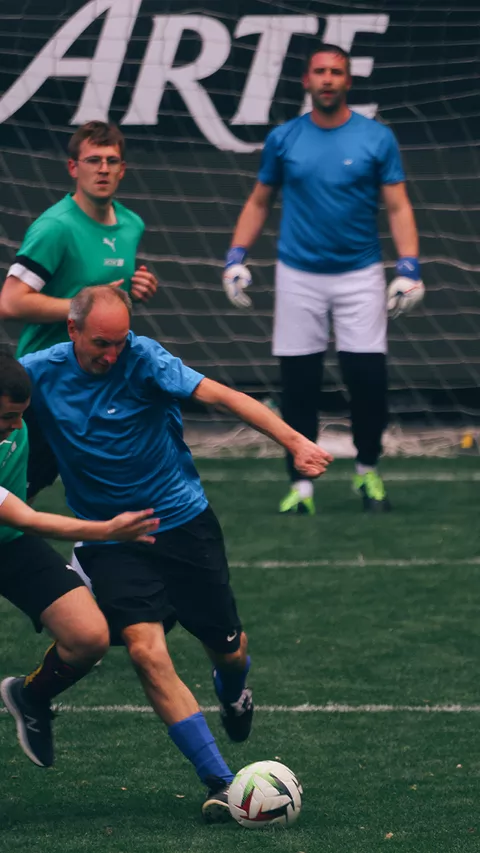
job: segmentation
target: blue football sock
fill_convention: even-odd
[[[250,668],[251,661],[250,656],[247,656],[246,666],[243,671],[232,669],[223,669],[215,668],[213,674],[214,685],[217,696],[222,703],[229,704],[238,700],[245,686],[246,678]]]
[[[214,738],[202,713],[199,712],[169,727],[168,732],[170,737],[185,757],[191,761],[201,781],[205,782],[206,778],[211,775],[218,777],[228,784],[233,780],[234,775],[220,754]]]

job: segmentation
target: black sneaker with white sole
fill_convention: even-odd
[[[48,703],[35,703],[30,700],[24,688],[24,678],[8,677],[1,682],[0,687],[1,696],[6,707],[15,720],[19,744],[27,756],[32,762],[41,767],[51,767],[54,762],[54,755],[52,729],[53,714]]]
[[[218,823],[226,823],[233,820],[228,803],[228,793],[229,787],[223,779],[215,776],[208,776],[205,781],[209,789],[202,807],[202,814],[205,822],[209,824]]]
[[[252,696],[252,690],[245,686],[239,698],[236,702],[220,705],[220,715],[222,724],[230,740],[237,742],[243,742],[248,738],[250,733],[253,719],[254,707]]]

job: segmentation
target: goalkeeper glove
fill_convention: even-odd
[[[387,304],[389,316],[395,318],[404,313],[408,313],[424,299],[425,288],[420,278],[420,269],[418,259],[411,257],[406,257],[398,260],[396,266],[397,277],[391,283],[387,289]]]
[[[222,281],[224,290],[230,302],[237,308],[249,308],[253,305],[250,297],[244,292],[246,288],[250,286],[252,282],[251,274],[248,269],[244,264],[247,254],[247,250],[242,247],[231,247],[227,253]]]

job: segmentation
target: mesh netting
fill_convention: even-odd
[[[278,403],[278,366],[270,352],[275,246],[279,212],[276,208],[252,254],[254,311],[241,314],[227,303],[220,285],[222,260],[239,213],[255,179],[262,140],[271,127],[298,114],[307,108],[300,81],[304,56],[322,38],[352,50],[354,81],[350,105],[391,125],[400,141],[421,240],[422,270],[429,297],[415,315],[390,324],[390,378],[395,440],[400,435],[407,451],[422,430],[451,428],[453,445],[462,431],[476,424],[480,416],[478,318],[480,307],[478,231],[480,219],[478,58],[480,49],[480,6],[476,3],[455,4],[449,0],[386,0],[372,3],[298,2],[208,2],[191,4],[162,0],[97,0],[85,3],[56,0],[3,0],[0,9],[0,183],[0,266],[5,273],[30,222],[71,188],[63,160],[68,136],[77,122],[108,116],[122,125],[128,144],[128,170],[118,197],[143,217],[147,227],[139,258],[155,270],[162,284],[156,299],[135,317],[135,331],[153,336],[180,358],[209,376]],[[345,418],[346,402],[332,349],[327,364],[324,406],[329,426]],[[380,226],[387,268],[393,267],[393,249],[383,214]],[[14,323],[1,327],[2,339],[14,341],[19,329]],[[191,410],[189,420],[204,436],[203,415]],[[223,427],[211,431],[214,442],[222,441]],[[235,430],[225,442],[241,441]]]

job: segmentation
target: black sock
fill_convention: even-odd
[[[92,663],[86,667],[69,664],[63,661],[58,654],[56,643],[54,643],[46,651],[42,664],[25,678],[24,687],[29,699],[38,702],[47,702],[70,687],[85,676],[92,667]]]

